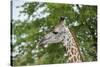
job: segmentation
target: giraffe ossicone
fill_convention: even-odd
[[[75,41],[75,40],[69,28],[67,28],[69,27],[65,25],[65,20],[66,18],[65,17],[61,17],[59,23],[59,24],[54,27],[53,31],[52,31],[47,34],[39,41],[39,45],[37,46],[42,46],[42,47],[48,44],[57,43],[62,42],[64,47],[65,47],[66,53],[63,55],[68,56],[68,58],[66,62],[82,62],[81,56],[80,52],[79,47]]]

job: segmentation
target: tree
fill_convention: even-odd
[[[28,17],[25,21],[11,19],[14,20],[11,22],[12,28],[12,35],[11,33],[12,39],[12,44],[11,42],[12,50],[12,65],[26,65],[43,64],[50,64],[61,63],[65,63],[65,59],[67,59],[62,55],[64,54],[64,50],[62,44],[63,43],[52,44],[46,48],[44,49],[37,49],[36,47],[37,43],[42,36],[46,33],[50,31],[58,22],[59,17],[62,16],[66,16],[67,18],[66,22],[66,26],[70,26],[69,27],[74,33],[76,37],[77,41],[79,44],[83,59],[85,62],[88,61],[96,61],[97,59],[97,6],[82,5],[76,4],[65,4],[55,3],[37,2],[27,2],[20,6],[19,7],[19,8],[23,8],[25,10],[20,11],[20,15],[23,14],[27,15]],[[38,14],[39,9],[43,10],[41,11]],[[16,9],[18,9],[17,7]]]

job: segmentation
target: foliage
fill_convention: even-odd
[[[97,6],[82,5],[74,4],[68,4],[50,3],[30,2],[26,2],[28,3],[24,3],[21,7],[18,8],[24,8],[24,10],[20,12],[20,15],[24,13],[26,15],[28,15],[28,19],[23,21],[19,20],[14,20],[13,18],[12,24],[12,35],[11,33],[12,39],[12,44],[11,42],[12,50],[12,65],[27,65],[44,64],[50,64],[61,63],[65,63],[65,62],[67,58],[64,57],[64,50],[62,44],[62,43],[53,44],[49,45],[47,48],[41,49],[43,48],[37,49],[36,46],[39,40],[43,35],[51,30],[55,25],[59,23],[59,17],[62,16],[66,16],[67,18],[66,22],[66,26],[70,26],[69,27],[72,31],[76,37],[77,41],[79,44],[79,45],[83,59],[85,62],[96,61],[97,59]],[[43,7],[47,7],[39,14],[35,14],[35,12],[39,9]],[[50,14],[46,16],[47,17],[42,17],[45,13],[46,13]],[[29,20],[32,16],[33,19],[29,21]],[[76,11],[74,8],[75,6],[77,9]],[[36,16],[41,16],[39,17]]]

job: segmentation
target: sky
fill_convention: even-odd
[[[27,18],[27,16],[22,15],[19,17],[18,18],[19,12],[20,11],[24,9],[22,8],[17,8],[15,7],[20,6],[24,4],[25,2],[25,0],[13,0],[12,3],[12,19],[17,20],[19,19],[22,20]]]
[[[12,19],[16,20],[21,19],[19,20],[23,21],[28,18],[28,15],[20,14],[19,12],[23,10],[23,8],[19,7],[21,8],[16,8],[17,6],[21,6],[22,5],[26,2],[28,1],[26,0],[13,0],[12,4],[13,2],[12,7]],[[46,6],[39,8],[36,12],[35,11],[33,15],[35,15],[35,18],[33,19],[41,18],[45,17],[49,15],[49,13],[44,12],[46,13],[40,13],[42,12],[46,9],[48,8]],[[29,20],[32,20],[33,17],[31,16]],[[19,17],[19,15],[20,15],[20,16]]]
[[[28,15],[20,14],[19,12],[23,10],[23,8],[19,7],[21,8],[16,8],[17,6],[21,6],[22,5],[26,2],[28,1],[26,0],[11,0],[13,1],[12,4],[12,19],[15,20],[19,20],[23,21],[28,18]],[[46,13],[40,13],[42,12],[46,9],[48,8],[45,6],[40,8],[35,12],[34,13],[33,15],[35,15],[35,18],[34,19],[40,18],[40,19],[44,17],[46,17],[51,14],[49,13],[44,12]],[[74,11],[78,13],[79,15],[79,10],[77,8],[75,4],[73,7]],[[29,20],[32,20],[33,19],[32,15]],[[82,7],[81,4],[80,6]],[[20,16],[19,17],[19,15],[20,15]]]

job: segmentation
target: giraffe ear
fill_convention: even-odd
[[[61,21],[64,21],[65,19],[64,15],[63,17],[62,15],[60,18]]]
[[[63,16],[61,16],[60,19],[60,21],[63,21],[67,19],[67,17]]]
[[[61,25],[65,25],[65,21],[67,17],[62,16],[61,15],[60,20]]]

